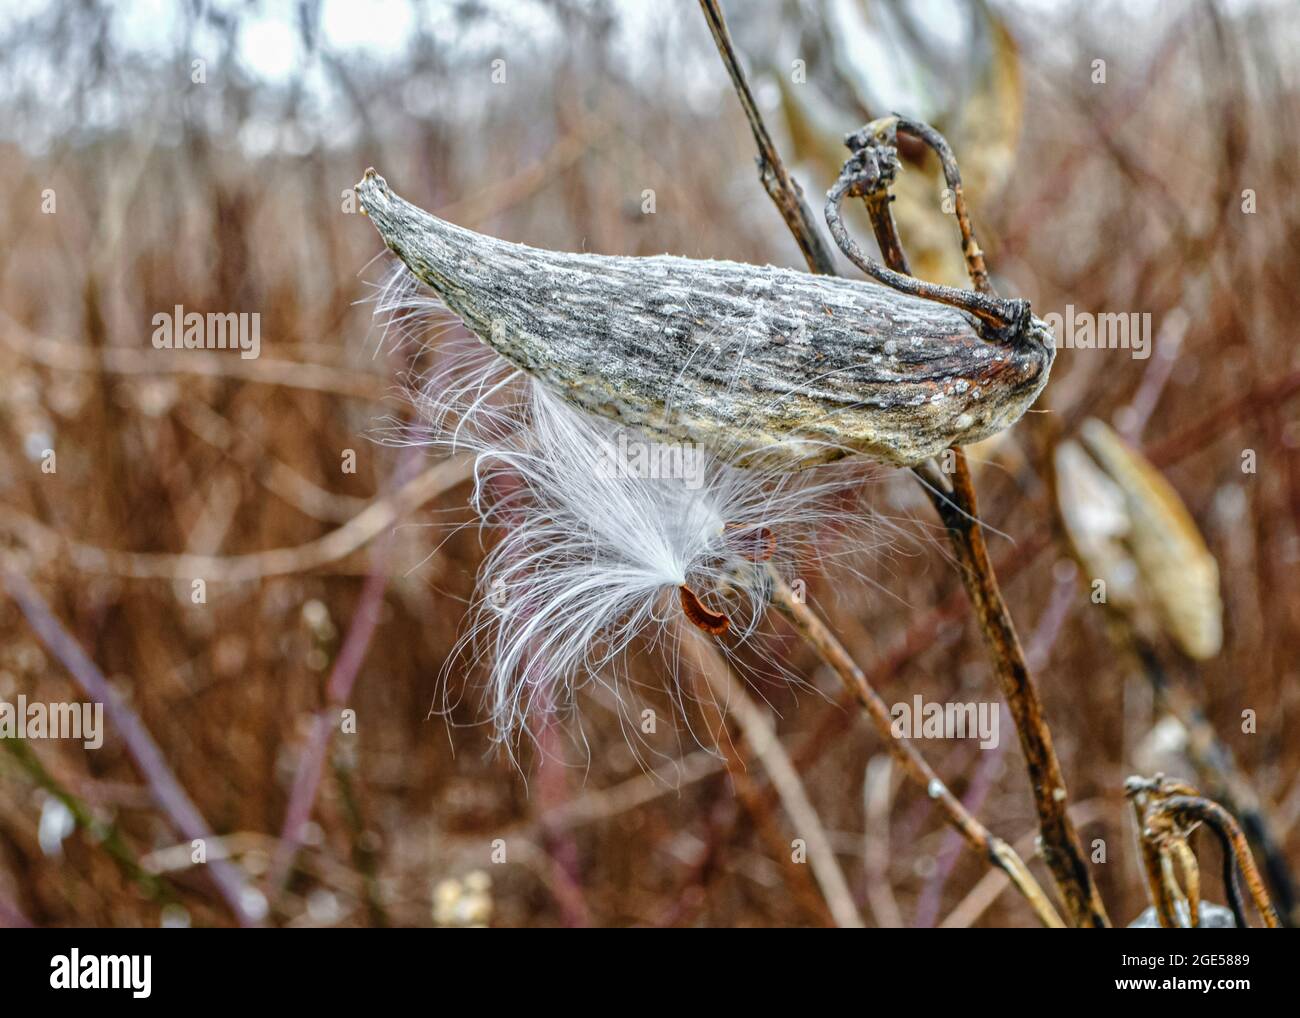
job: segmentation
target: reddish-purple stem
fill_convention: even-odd
[[[103,704],[106,715],[119,733],[148,786],[154,800],[185,839],[212,842],[216,837],[175,776],[154,739],[138,716],[114,691],[102,673],[55,617],[44,600],[23,575],[15,572],[4,572],[3,583],[38,636],[90,698]],[[250,885],[237,868],[227,860],[215,857],[206,865],[216,886],[242,926],[260,926],[261,917],[251,913],[245,897]]]
[[[18,906],[0,896],[0,928],[16,929],[21,928],[32,928],[33,924]]]
[[[327,703],[317,714],[292,785],[280,838],[269,873],[267,887],[273,900],[285,881],[302,842],[306,826],[312,813],[322,778],[331,736],[339,725],[339,711],[347,703],[378,623],[387,586],[386,553],[391,534],[377,544],[355,612],[326,686]]]
[[[543,819],[543,843],[551,864],[552,884],[564,925],[570,928],[587,928],[591,926],[591,918],[584,898],[581,881],[581,867],[577,842],[570,831],[550,824]],[[562,751],[557,724],[549,716],[539,738],[539,763],[538,774],[540,811],[543,817],[570,799],[567,770],[559,755]],[[550,712],[543,708],[543,715]]]

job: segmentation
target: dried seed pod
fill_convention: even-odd
[[[1133,615],[1143,603],[1138,590],[1139,570],[1126,543],[1131,531],[1127,502],[1123,491],[1077,442],[1066,440],[1056,446],[1054,456],[1059,506],[1066,530],[1088,577],[1105,581],[1108,602]],[[1146,620],[1133,617],[1136,625]]]
[[[1082,423],[1080,434],[1089,451],[1124,494],[1129,524],[1126,541],[1138,568],[1141,584],[1167,632],[1187,655],[1198,660],[1216,656],[1223,642],[1222,604],[1217,563],[1178,494],[1158,470],[1101,420],[1089,419]]]
[[[672,440],[698,443],[729,463],[792,470],[858,453],[897,466],[917,464],[952,445],[976,442],[1013,424],[1045,385],[1054,353],[1051,333],[1039,319],[1027,317],[1014,334],[997,341],[967,312],[870,283],[737,263],[671,257],[618,257],[552,252],[494,239],[444,222],[400,198],[370,169],[357,187],[361,203],[390,249],[494,350],[582,409]]]

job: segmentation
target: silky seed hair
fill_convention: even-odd
[[[419,421],[387,430],[388,440],[475,456],[471,504],[491,547],[481,566],[467,626],[448,662],[442,689],[452,697],[451,670],[486,671],[486,704],[496,738],[506,745],[573,703],[573,693],[590,682],[605,685],[628,712],[628,649],[634,644],[660,647],[673,700],[680,696],[678,640],[683,621],[711,635],[731,658],[761,631],[773,572],[789,583],[831,565],[838,544],[852,545],[853,554],[889,538],[861,502],[861,488],[869,469],[860,463],[839,463],[798,472],[737,467],[697,445],[663,443],[635,429],[574,407],[476,339],[453,335],[440,300],[401,267],[388,275],[374,299],[382,342],[419,342],[438,363],[410,386]],[[852,542],[837,541],[851,528]]]

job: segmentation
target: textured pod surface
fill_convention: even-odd
[[[1080,434],[1089,450],[1125,496],[1130,527],[1127,539],[1143,583],[1167,631],[1184,652],[1196,660],[1217,656],[1223,640],[1223,611],[1217,562],[1207,547],[1192,516],[1171,484],[1136,450],[1130,446],[1104,422],[1091,417],[1081,424]]]
[[[795,469],[857,453],[896,465],[916,464],[952,445],[976,442],[1012,425],[1030,406],[1046,382],[1054,353],[1051,333],[1037,318],[1011,343],[984,340],[974,319],[957,309],[897,293],[879,285],[765,266],[675,257],[621,257],[553,252],[495,239],[444,222],[398,197],[372,169],[357,187],[361,203],[389,248],[485,342],[575,405],[669,440],[699,443],[729,462]]]

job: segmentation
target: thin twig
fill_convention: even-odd
[[[0,338],[16,353],[59,371],[100,372],[133,376],[165,376],[171,374],[234,379],[254,383],[322,392],[378,403],[391,389],[391,385],[379,376],[340,367],[267,358],[244,359],[238,351],[181,350],[159,350],[124,347],[107,347],[97,350],[84,348],[69,342],[42,337],[30,331],[10,315],[0,312]],[[21,343],[10,331],[21,331],[25,336]]]
[[[761,710],[736,679],[714,643],[693,627],[682,626],[683,639],[693,654],[697,671],[709,684],[719,708],[735,720],[754,754],[762,764],[774,786],[797,834],[806,843],[809,862],[837,926],[845,928],[860,928],[864,926],[843,873],[830,845],[830,840],[797,772],[777,737],[770,717]]]
[[[1060,929],[1064,924],[1040,886],[1011,846],[990,833],[956,798],[908,739],[893,735],[892,718],[888,707],[867,681],[865,675],[817,615],[791,592],[791,588],[772,572],[772,603],[789,618],[806,641],[835,672],[864,709],[890,751],[911,779],[921,786],[940,806],[947,818],[973,848],[991,864],[1006,873],[1023,895],[1045,926]]]
[[[1071,577],[1056,583],[1050,601],[1040,617],[1029,643],[1027,654],[1032,666],[1039,667],[1047,662],[1050,652],[1074,604],[1074,582]],[[960,835],[950,829],[937,855],[935,872],[918,897],[914,923],[919,927],[931,927],[937,917],[944,885],[956,861],[961,848]],[[962,798],[963,803],[973,814],[979,812],[987,795],[992,789],[1004,765],[1006,742],[1000,742],[997,747],[987,752],[977,766]],[[1011,724],[1009,710],[1005,705],[1000,705],[1000,725]]]
[[[256,439],[242,431],[202,400],[192,398],[177,402],[174,409],[182,425],[199,438],[246,468],[254,479],[269,491],[307,516],[329,523],[344,523],[366,506],[364,498],[334,493],[322,488],[273,455]]]
[[[174,890],[138,859],[126,844],[115,824],[103,823],[84,800],[70,791],[46,768],[26,741],[6,738],[0,741],[6,751],[15,759],[17,764],[35,784],[63,804],[79,827],[88,834],[93,843],[101,846],[126,877],[135,883],[148,898],[162,902],[178,900]],[[188,856],[190,849],[186,844],[185,849]]]
[[[889,882],[890,831],[890,815],[893,796],[892,759],[887,753],[872,757],[865,768],[863,784],[864,814],[865,819],[863,852],[864,870],[867,882],[866,894],[878,928],[903,928],[906,924]],[[961,841],[960,836],[950,830],[959,848]]]
[[[1155,466],[1163,466],[1181,459],[1191,453],[1203,450],[1229,433],[1228,426],[1230,422],[1247,420],[1274,410],[1276,406],[1289,400],[1300,393],[1300,369],[1283,375],[1276,381],[1265,386],[1249,390],[1206,413],[1191,424],[1145,448],[1144,453]]]
[[[551,825],[546,821],[547,811],[570,799],[569,770],[563,763],[559,723],[551,713],[553,702],[549,689],[543,696],[545,705],[538,708],[547,719],[537,734],[538,771],[536,777],[541,847],[551,861],[551,887],[555,895],[562,923],[568,928],[590,928],[592,924],[591,913],[584,890],[581,853],[571,830]]]
[[[761,769],[743,732],[733,732],[731,728],[738,728],[734,718],[727,717],[716,702],[716,693],[698,698],[706,730],[712,733],[711,740],[723,757],[731,791],[759,837],[766,845],[770,856],[782,869],[787,890],[820,925],[829,927],[837,924],[815,875],[809,867],[795,861],[787,834],[781,828],[776,816],[777,807],[784,807],[779,789],[773,782],[761,783],[756,772]],[[722,868],[724,846],[740,830],[743,817],[735,811],[727,824],[717,817],[709,827],[697,861],[684,878],[692,882],[705,877],[694,897],[697,907],[702,906],[707,898],[708,883]],[[658,925],[678,922],[686,911],[679,906],[659,921]]]
[[[725,19],[717,0],[700,0],[701,7],[720,54],[730,76],[752,131],[759,154],[757,160],[760,179],[769,196],[780,212],[813,273],[836,275],[833,253],[822,235],[813,212],[805,200],[801,187],[786,169],[757,106],[733,45]]]
[[[719,772],[722,766],[714,754],[701,749],[679,759],[670,761],[655,769],[636,775],[608,788],[585,791],[580,797],[547,809],[544,819],[550,829],[567,829],[604,822],[638,809],[670,793],[680,793],[690,786]]]
[[[378,623],[387,586],[387,576],[382,566],[391,535],[375,549],[371,570],[366,579],[348,630],[326,686],[326,703],[316,716],[291,789],[280,839],[267,879],[268,895],[273,902],[278,897],[289,874],[312,812],[323,774],[331,737],[339,726],[340,711],[347,703]]]
[[[0,928],[8,928],[12,929],[23,928],[32,928],[33,924],[17,905],[9,901],[5,897],[0,897]]]
[[[585,124],[558,139],[548,152],[538,160],[518,170],[506,179],[492,183],[466,197],[440,207],[435,211],[441,219],[471,226],[503,213],[553,181],[586,154],[592,145],[611,130],[609,123],[594,125]]]
[[[939,924],[939,929],[968,928],[993,904],[1010,883],[1005,873],[997,869],[989,869],[965,896]],[[1072,818],[1081,826],[1090,823],[1104,812],[1109,804],[1104,800],[1093,799],[1079,803],[1072,807]],[[1034,859],[1039,853],[1040,839],[1036,827],[1014,841],[1014,848],[1025,858]]]
[[[61,550],[79,571],[131,577],[186,580],[201,577],[210,582],[238,583],[310,571],[341,559],[363,547],[421,505],[469,478],[472,470],[472,457],[460,455],[438,462],[390,493],[376,498],[348,522],[317,539],[295,546],[229,556],[126,552],[84,544],[63,536],[34,518],[0,505],[0,526],[13,532],[41,559],[54,558]]]

